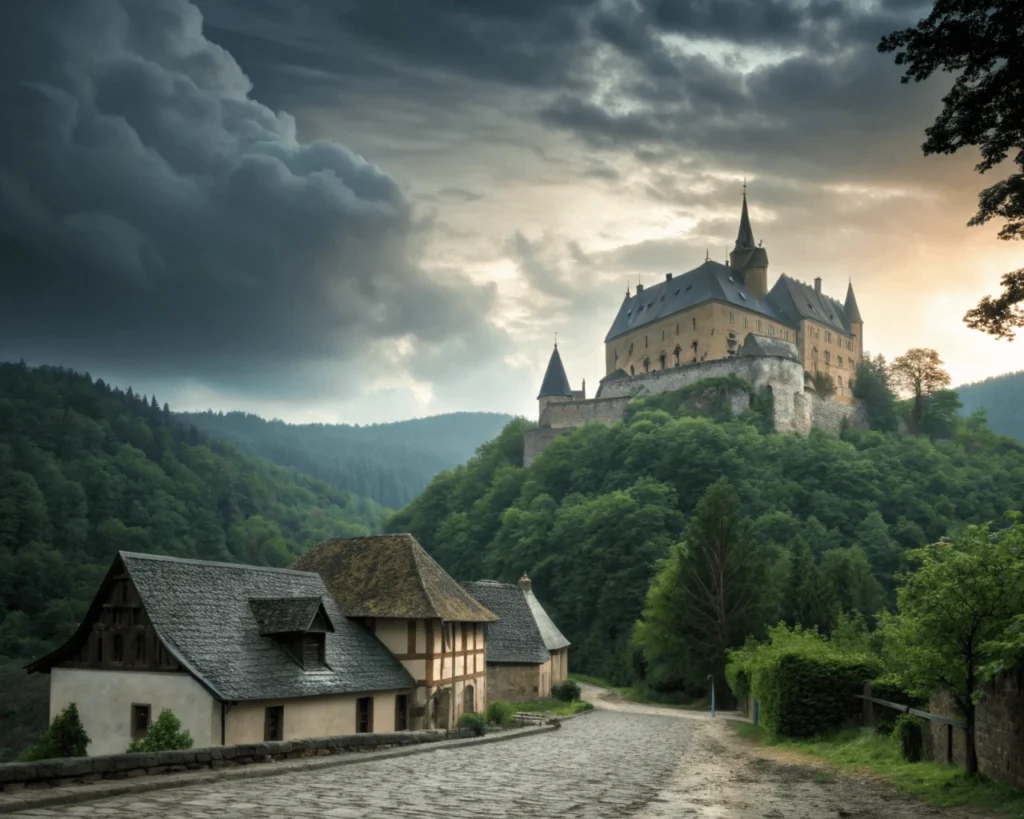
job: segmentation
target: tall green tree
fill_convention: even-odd
[[[868,418],[868,423],[871,429],[887,432],[896,430],[898,425],[898,417],[896,413],[896,400],[889,383],[888,365],[883,355],[873,357],[867,356],[858,362],[854,384],[854,396],[864,402]]]
[[[910,396],[912,401],[911,424],[914,432],[920,432],[925,409],[925,402],[939,391],[944,389],[950,385],[951,379],[944,367],[941,359],[935,350],[924,348],[913,348],[893,360],[889,367],[889,380],[897,389]]]
[[[901,83],[924,81],[937,72],[951,73],[957,78],[943,100],[943,108],[934,123],[926,129],[925,155],[954,153],[963,148],[978,147],[982,159],[974,168],[980,175],[1000,165],[1012,151],[1015,170],[979,194],[979,209],[968,225],[981,225],[997,217],[1007,220],[998,236],[1004,240],[1024,238],[1024,25],[1020,0],[937,0],[930,14],[915,26],[892,33],[879,41],[879,52],[895,54],[895,64],[907,67]],[[1024,326],[1024,268],[1003,275],[1003,292],[996,298],[986,296],[963,318],[969,326],[1000,338],[1013,339],[1015,329]]]
[[[1011,629],[1024,608],[1024,515],[1011,513],[1012,526],[997,533],[988,525],[970,527],[954,540],[944,540],[909,553],[906,558],[917,568],[901,577],[896,615],[882,617],[881,629],[886,641],[887,659],[918,692],[927,693],[937,690],[947,691],[967,725],[965,767],[968,774],[977,773],[976,730],[976,705],[985,681],[998,670],[1008,644],[1015,643]]]

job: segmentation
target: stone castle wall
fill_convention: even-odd
[[[813,427],[838,434],[844,421],[857,426],[866,425],[866,416],[862,403],[842,404],[804,391],[805,370],[799,362],[780,356],[739,356],[697,363],[603,382],[595,398],[587,401],[547,401],[542,408],[537,429],[527,431],[524,437],[524,466],[528,466],[558,435],[589,423],[601,423],[609,426],[624,418],[627,405],[636,397],[673,391],[709,379],[736,376],[751,384],[756,393],[770,388],[773,398],[774,427],[777,432],[792,432],[807,435]],[[729,398],[733,412],[740,415],[749,405],[749,395],[730,393]]]

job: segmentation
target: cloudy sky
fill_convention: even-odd
[[[754,232],[770,252],[770,280],[783,271],[841,297],[851,277],[862,309],[867,349],[893,356],[915,345],[937,348],[957,384],[1022,367],[1022,343],[997,342],[965,328],[960,317],[1019,262],[1019,247],[994,239],[999,226],[966,228],[985,180],[973,174],[974,155],[923,158],[919,145],[938,110],[946,80],[903,86],[891,56],[875,52],[879,36],[917,21],[931,6],[912,0],[92,0],[52,0],[8,6],[0,43],[0,85],[6,124],[0,136],[0,359],[66,365],[158,397],[178,409],[243,409],[288,420],[367,423],[466,409],[535,414],[535,397],[556,331],[571,382],[595,386],[603,373],[602,339],[629,284],[690,270],[709,253],[722,261],[735,238],[743,181],[747,177]]]

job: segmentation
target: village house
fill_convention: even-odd
[[[173,710],[198,747],[406,729],[415,681],[400,661],[366,629],[346,618],[317,573],[119,552],[77,631],[64,645],[28,666],[28,672],[50,673],[50,719],[74,701],[91,741],[89,755],[123,753],[132,740],[144,736],[162,708]]]
[[[509,584],[488,580],[462,583],[463,587],[481,604],[498,616],[498,621],[489,626],[486,646],[487,684],[490,699],[516,701],[550,698],[552,688],[566,679],[568,672],[567,654],[570,643],[557,628],[533,592],[531,580],[524,574],[517,584]]]
[[[482,712],[488,700],[488,672],[486,663],[487,627],[499,618],[456,583],[410,534],[388,534],[360,538],[328,540],[313,547],[292,565],[293,569],[316,572],[347,616],[360,623],[384,645],[415,680],[411,712],[411,727],[453,728],[462,714]]]

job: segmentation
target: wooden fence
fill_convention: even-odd
[[[945,717],[916,709],[907,705],[896,703],[871,696],[872,684],[868,681],[864,687],[864,693],[855,696],[863,701],[864,706],[863,721],[865,726],[874,727],[875,723],[875,705],[886,707],[930,721],[945,724],[947,728],[946,735],[946,762],[952,764],[953,760],[953,747],[954,729],[966,730],[967,726],[965,722]]]

